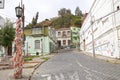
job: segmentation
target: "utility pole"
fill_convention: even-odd
[[[25,43],[24,45],[25,40],[24,27],[24,22],[25,18],[24,13],[24,3],[22,6],[23,10],[22,19],[22,29],[23,37],[22,35],[23,41],[22,45],[23,43],[23,52],[25,56]]]
[[[23,40],[22,45],[24,56],[25,54],[25,49],[24,51],[25,43],[24,45],[25,40],[24,27],[25,16],[24,15],[24,7],[23,0],[21,0],[22,13],[22,38]]]
[[[93,28],[93,24],[95,20],[93,20],[94,18],[94,16],[91,16],[91,23],[92,35],[92,40],[93,52],[93,57],[95,57],[95,52],[94,39],[94,33]]]

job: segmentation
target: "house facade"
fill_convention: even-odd
[[[120,1],[118,0],[95,0],[86,18],[87,19],[85,19],[80,31],[80,49],[83,50],[93,53],[114,58],[120,58],[120,17],[119,19],[120,15]]]
[[[59,28],[61,29],[56,29],[56,33],[57,43],[59,48],[62,47],[70,46],[71,40],[71,35],[70,28]]]
[[[56,41],[54,34],[50,31],[53,31],[53,29],[47,26],[43,26],[45,27],[40,27],[26,28],[24,31],[26,36],[25,45],[25,52],[28,56],[29,54],[32,55],[39,55],[37,54],[41,55],[44,54],[48,54],[54,51],[56,47],[56,43],[55,39]]]
[[[76,27],[71,27],[71,43],[74,47],[78,48],[79,47],[80,37],[79,39],[79,34],[80,28]]]

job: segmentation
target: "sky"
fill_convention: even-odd
[[[39,11],[39,15],[38,22],[42,21],[46,19],[49,19],[53,17],[57,17],[58,15],[58,11],[62,8],[70,9],[73,14],[75,13],[75,10],[77,6],[81,9],[79,10],[82,10],[83,13],[88,12],[89,12],[89,10],[94,0],[23,0],[23,4],[25,5],[25,25],[26,25],[31,22],[33,17],[35,17],[37,11],[38,13]],[[5,4],[4,9],[0,9],[0,16],[4,17],[2,18],[6,18],[6,17],[11,19],[12,22],[15,22],[17,18],[15,14],[15,7],[17,7],[21,1],[22,0],[5,0]]]

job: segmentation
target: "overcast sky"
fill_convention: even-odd
[[[88,12],[94,0],[23,0],[23,2],[25,6],[25,23],[28,24],[32,19],[34,15],[35,17],[37,10],[39,13],[39,18],[38,22],[39,22],[47,18],[48,19],[53,17],[58,16],[58,10],[60,10],[62,8],[70,9],[74,15],[74,13],[77,6],[79,6],[79,7],[82,11],[83,13]],[[15,7],[18,6],[21,1],[22,0],[5,0],[5,4],[4,8],[5,7],[4,9],[0,9],[0,15],[5,18],[5,17],[9,17],[13,22],[15,22],[17,18],[16,19],[15,11]]]

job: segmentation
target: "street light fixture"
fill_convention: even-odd
[[[19,19],[22,15],[23,9],[21,9],[23,8],[19,6],[15,8],[16,15]]]

